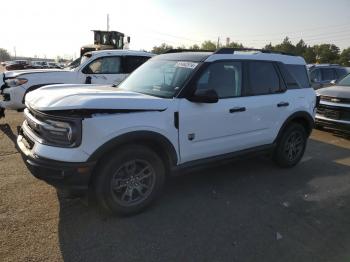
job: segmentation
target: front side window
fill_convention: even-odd
[[[198,65],[196,62],[184,61],[152,60],[145,63],[138,68],[125,80],[118,86],[118,89],[122,89],[154,96],[168,98],[174,97],[174,96],[182,87],[193,71]]]
[[[107,57],[98,58],[92,62],[87,66],[84,68],[83,73],[88,74],[116,74],[121,73],[121,58],[116,56],[117,57],[115,57],[111,56]]]
[[[219,62],[211,64],[203,73],[197,82],[196,89],[199,90],[212,89],[216,91],[219,98],[223,98],[236,97],[241,95],[242,85],[242,66],[240,62],[232,62],[226,61],[224,62]]]
[[[311,70],[310,77],[312,82],[317,82],[315,83],[321,82],[321,73],[320,69],[316,69],[312,71]]]
[[[346,76],[337,83],[337,85],[344,86],[349,86],[350,88],[350,74],[349,74]]]
[[[321,68],[322,72],[323,80],[326,81],[334,80],[338,77],[336,77],[334,69],[330,68]]]
[[[275,93],[280,91],[280,80],[275,68],[273,64],[269,62],[263,62],[258,61],[254,62],[249,62],[248,68],[249,80],[249,88],[248,95],[261,95]]]

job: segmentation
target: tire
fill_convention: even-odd
[[[295,166],[302,158],[304,154],[307,142],[307,135],[304,127],[297,123],[292,123],[287,126],[282,135],[278,141],[273,156],[274,160],[280,167],[289,168]]]
[[[159,194],[164,184],[165,176],[165,170],[164,165],[160,157],[153,151],[146,146],[138,145],[127,145],[112,153],[106,160],[102,161],[99,165],[94,183],[95,194],[98,204],[110,213],[120,215],[129,215],[141,212],[153,202]]]

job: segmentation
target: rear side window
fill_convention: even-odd
[[[292,82],[296,82],[298,84],[299,88],[306,88],[310,87],[310,84],[308,75],[306,67],[303,65],[297,65],[285,64],[285,66],[293,78],[295,80]],[[287,82],[288,89],[290,87]]]
[[[128,56],[124,57],[125,60],[124,65],[124,69],[125,73],[130,73],[132,72],[141,65],[149,59],[151,57],[141,56]]]
[[[322,69],[321,73],[322,71],[322,77],[324,81],[328,81],[337,79],[337,77],[335,73],[335,70],[331,68],[322,68],[321,71]]]
[[[273,64],[269,62],[263,62],[258,61],[254,62],[249,62],[248,65],[249,84],[249,88],[248,95],[261,95],[275,93],[280,91],[280,80],[275,68]]]

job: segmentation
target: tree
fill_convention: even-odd
[[[343,50],[341,54],[340,55],[339,61],[338,63],[344,66],[348,66],[349,68],[350,64],[350,47],[348,48]]]
[[[201,46],[201,49],[206,50],[216,50],[216,44],[213,42],[209,40],[205,41],[204,41]]]
[[[172,49],[174,48],[170,45],[165,44],[167,43],[163,43],[159,46],[154,46],[151,52],[157,54],[161,54],[168,50]]]
[[[273,50],[287,53],[294,54],[295,54],[295,47],[291,42],[288,37],[285,37],[282,43],[277,45],[273,48]]]
[[[233,48],[244,48],[244,47],[241,43],[231,42],[227,45],[226,46],[226,47]]]
[[[318,45],[314,46],[316,55],[316,61],[319,63],[337,63],[339,59],[340,55],[339,56],[340,51],[339,47],[333,44],[320,44],[322,45]]]
[[[0,48],[0,61],[6,61],[11,59],[9,58],[11,58],[9,53],[6,49]]]
[[[316,63],[316,55],[314,47],[308,46],[305,51],[302,55],[307,63],[309,63],[307,64]]]
[[[195,44],[191,46],[189,46],[189,49],[194,50],[199,50],[200,49],[199,45]]]

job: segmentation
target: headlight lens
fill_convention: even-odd
[[[17,86],[22,85],[28,82],[28,80],[24,78],[13,78],[5,80],[5,83],[8,85],[6,86],[13,87]]]
[[[41,139],[41,143],[53,146],[64,147],[76,147],[80,145],[81,139],[82,119],[78,118],[52,118],[49,116],[45,116],[37,114],[35,116],[26,108],[24,111],[24,113],[28,127]]]
[[[50,120],[46,120],[47,125],[43,125],[42,128],[43,133],[45,133],[45,140],[60,145],[71,145],[74,141],[75,136],[74,135],[74,127],[72,124],[65,122]]]

